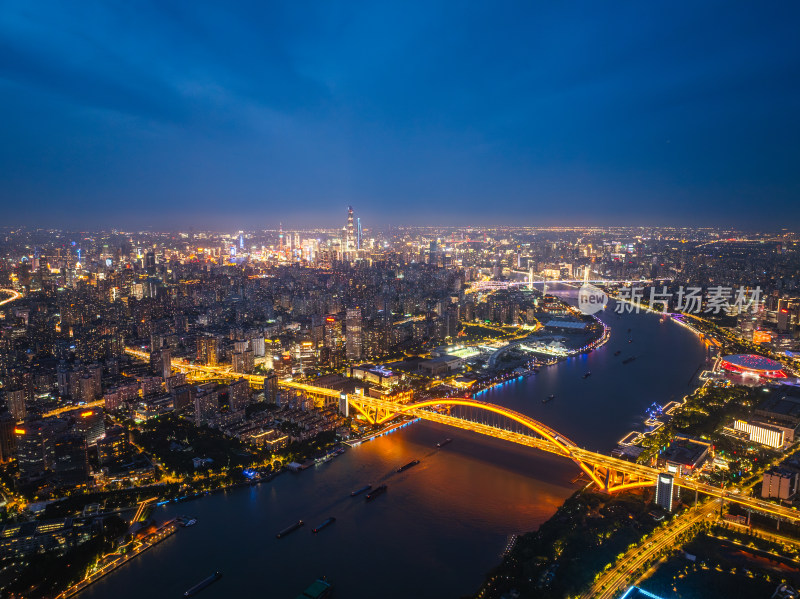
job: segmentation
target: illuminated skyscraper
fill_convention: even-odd
[[[15,419],[8,411],[0,413],[0,462],[7,462],[12,458],[15,453],[16,448]]]
[[[274,404],[280,406],[280,399],[279,394],[278,379],[277,375],[273,373],[264,378],[264,400],[269,404]]]
[[[348,216],[346,226],[345,251],[348,258],[355,249],[355,233],[353,209],[352,206],[348,206]]]
[[[7,408],[16,421],[22,421],[27,415],[25,391],[22,389],[7,390],[5,396]]]
[[[346,318],[346,356],[348,360],[360,360],[363,353],[363,330],[362,313],[360,307],[347,309]]]
[[[166,381],[171,375],[171,352],[169,348],[164,347],[162,348],[153,350],[150,354],[150,361],[151,373],[155,375],[160,376]]]
[[[674,479],[672,475],[667,473],[661,473],[658,477],[656,487],[656,492],[655,503],[664,509],[668,512],[672,511],[673,488]]]
[[[97,447],[99,462],[103,466],[120,462],[130,457],[131,450],[125,429],[119,426],[115,426],[108,430],[104,438],[98,440]]]
[[[204,336],[197,339],[197,362],[211,366],[216,366],[219,361],[219,344],[217,338]]]
[[[99,439],[105,435],[105,420],[104,413],[102,408],[94,408],[96,409],[81,410],[76,416],[75,428],[85,439],[88,446],[94,445]]]

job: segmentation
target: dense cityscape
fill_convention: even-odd
[[[7,0],[0,9],[0,531],[0,599],[139,599],[259,597],[313,599],[800,599],[800,8],[800,4],[525,2],[228,2],[163,0],[122,3]]]
[[[576,492],[538,531],[513,538],[501,562],[475,591],[475,597],[556,596],[615,596],[641,580],[669,586],[676,570],[689,584],[737,571],[754,590],[797,581],[792,565],[800,545],[793,504],[800,472],[794,434],[800,422],[800,392],[796,391],[800,312],[800,245],[792,232],[744,233],[732,230],[653,228],[369,228],[350,206],[341,212],[342,227],[326,230],[141,232],[8,229],[2,233],[2,388],[5,410],[0,418],[3,492],[2,585],[9,597],[72,596],[176,532],[203,521],[163,509],[216,493],[276,484],[278,476],[302,477],[368,442],[392,442],[386,433],[427,420],[440,423],[439,454],[448,452],[447,424],[567,457]],[[492,406],[488,392],[594,352],[611,352],[605,343],[617,337],[639,345],[611,357],[623,366],[647,357],[646,348],[615,320],[625,313],[675,323],[703,343],[703,356],[683,397],[648,407],[642,424],[599,455],[583,454],[543,422]],[[589,287],[612,298],[599,317],[580,309],[578,293]],[[699,305],[678,305],[684,285],[702,287]],[[662,304],[630,300],[636,290],[657,289]],[[533,395],[529,403],[569,402],[569,397]],[[713,303],[717,287],[726,291],[724,307]],[[738,287],[746,288],[747,304],[735,304]],[[688,548],[703,555],[684,566]],[[366,498],[391,485],[363,488]],[[752,558],[722,558],[733,549]],[[397,472],[425,463],[415,458]]]

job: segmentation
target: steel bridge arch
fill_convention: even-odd
[[[572,450],[579,448],[575,443],[548,426],[530,417],[510,409],[477,400],[462,398],[441,398],[418,402],[410,404],[398,405],[397,415],[416,409],[441,405],[472,407],[485,410],[508,418],[522,425],[535,432],[557,447],[565,457],[569,458],[582,469],[599,488],[609,490],[607,483],[602,480],[592,468],[574,455]]]
[[[524,414],[493,404],[476,400],[463,398],[443,398],[439,399],[427,400],[399,406],[398,413],[413,409],[442,405],[473,407],[497,414],[508,418],[532,430],[563,450],[564,454],[569,454],[571,447],[578,447],[575,443],[548,426]]]

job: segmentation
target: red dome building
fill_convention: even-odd
[[[787,374],[783,371],[782,366],[779,362],[762,356],[751,354],[738,354],[723,357],[720,362],[720,367],[727,371],[741,374],[769,378],[787,378]]]

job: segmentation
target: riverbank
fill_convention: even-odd
[[[473,599],[499,599],[504,596],[536,597],[543,599],[560,599],[577,594],[589,585],[600,571],[618,555],[653,531],[660,523],[650,512],[649,502],[652,490],[631,491],[612,496],[585,488],[569,497],[552,517],[535,532],[521,535],[500,564],[490,574]]]
[[[524,368],[511,368],[501,372],[483,383],[479,383],[471,391],[471,398],[476,399],[481,394],[512,381],[517,381],[538,374],[541,369],[556,365],[570,358],[583,355],[587,355],[605,345],[610,340],[611,328],[597,317],[593,317],[596,322],[602,326],[602,333],[598,338],[583,346],[575,349],[564,355],[555,356],[548,354],[541,354],[533,351],[535,358]]]
[[[521,595],[556,599],[574,595],[589,585],[597,574],[615,560],[616,556],[655,527],[664,514],[653,510],[651,488],[610,498],[585,489],[567,500],[549,520],[536,531],[520,536],[499,566],[492,570],[476,595],[475,599],[494,599],[504,596],[514,596],[513,590]],[[690,389],[680,400],[671,397],[659,415],[648,414],[643,424],[649,428],[646,432],[632,431],[621,438],[621,445],[643,444],[652,452],[660,444],[668,443],[673,426],[665,427],[688,401],[693,399],[691,413],[695,415],[696,394],[706,386],[697,377],[703,363],[692,367],[687,383]],[[682,329],[689,331],[696,340],[705,343],[706,337],[700,331],[676,318]],[[688,425],[695,430],[706,429],[698,422],[687,422],[685,416],[678,419],[681,425]],[[624,330],[627,315],[617,315],[618,325],[611,321],[613,328]],[[639,367],[648,354],[637,352],[634,366]],[[630,346],[620,345],[618,338],[614,359]],[[651,311],[644,311],[643,319],[656,322]],[[670,321],[657,314],[659,327]],[[713,417],[712,429],[720,423]],[[622,370],[620,376],[630,371]]]
[[[178,531],[178,522],[170,521],[165,523],[139,541],[135,541],[131,551],[123,554],[110,554],[99,561],[109,560],[101,567],[90,573],[82,580],[57,595],[55,599],[67,599],[76,595],[91,585],[148,550],[154,547]]]
[[[345,441],[342,443],[351,447],[356,447],[360,445],[401,429],[419,420],[418,418],[408,420],[404,420],[400,422],[393,423],[374,433],[358,438]]]
[[[556,599],[575,595],[617,559],[614,526],[626,527],[626,520],[637,520],[636,512],[646,511],[655,523],[659,517],[670,517],[652,504],[653,488],[626,497],[633,499],[636,506],[635,511],[623,495],[623,508],[615,507],[615,498],[592,498],[591,491],[585,490],[569,499],[556,514],[535,533],[522,536],[513,550],[489,576],[486,582],[475,597],[479,599],[494,599],[518,590],[522,595]],[[747,387],[724,387],[705,384],[670,407],[669,417],[662,422],[649,422],[654,425],[652,434],[631,439],[645,449],[638,457],[639,462],[653,464],[657,455],[677,437],[704,438],[716,448],[715,464],[724,462],[724,467],[698,468],[698,475],[705,482],[717,485],[735,486],[746,492],[759,481],[763,470],[784,457],[769,448],[748,446],[747,442],[725,434],[725,426],[735,417],[748,417],[758,404],[761,392]],[[612,551],[598,552],[596,548],[611,541]],[[594,501],[609,501],[598,510],[592,505]],[[685,539],[670,546],[668,550],[680,548]],[[574,572],[570,569],[572,563],[580,563],[581,568]],[[592,514],[604,521],[593,520]],[[728,597],[722,593],[714,597]],[[708,574],[698,574],[702,577],[708,578]],[[637,530],[645,531],[645,525]]]

